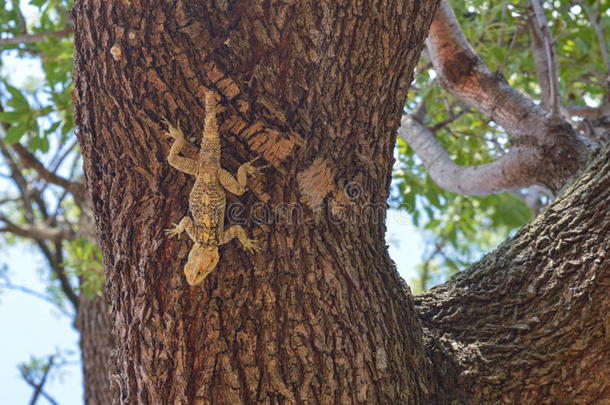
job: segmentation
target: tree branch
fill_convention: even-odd
[[[487,115],[502,127],[512,138],[525,137],[529,135],[543,133],[546,115],[544,109],[523,94],[513,89],[502,77],[491,72],[476,54],[465,37],[461,28],[447,0],[442,0],[431,26],[429,35],[426,41],[427,50],[436,72],[443,87],[470,106]]]
[[[27,219],[33,221],[34,219],[34,215],[31,202],[30,194],[27,181],[23,175],[17,163],[14,159],[7,147],[0,137],[0,152],[6,160],[10,170],[10,177],[18,189],[24,204],[24,209]]]
[[[473,266],[453,277],[450,281],[414,298],[426,333],[429,352],[439,374],[436,378],[444,384],[462,390],[471,403],[593,403],[607,395],[610,378],[608,332],[610,305],[608,290],[610,283],[610,198],[608,186],[610,182],[610,146],[606,146],[573,185],[529,225]],[[447,379],[446,369],[454,369],[455,381]]]
[[[599,119],[606,115],[610,115],[610,108],[606,107],[606,108],[599,107],[579,106],[569,106],[565,108],[569,115],[573,116],[584,117],[594,119]]]
[[[71,284],[63,264],[64,260],[63,251],[61,243],[55,242],[55,255],[56,259],[55,264],[51,267],[54,274],[58,279],[60,283],[62,290],[72,304],[76,313],[78,313],[79,309],[79,305],[80,301],[78,296]]]
[[[549,106],[551,115],[551,119],[558,119],[559,115],[559,85],[557,71],[557,67],[552,37],[549,28],[548,22],[544,13],[543,7],[540,0],[530,0],[535,12],[537,29],[536,31],[540,34],[544,47],[546,56],[545,61],[547,66],[546,70],[548,73],[549,99],[550,98]]]
[[[426,42],[428,54],[442,86],[468,105],[489,116],[506,131],[511,142],[511,151],[495,162],[484,165],[459,167],[452,163],[447,154],[431,135],[421,128],[404,134],[426,165],[432,171],[431,176],[443,188],[457,193],[480,195],[495,193],[536,184],[547,188],[555,194],[587,160],[589,148],[568,123],[547,114],[544,109],[522,93],[515,90],[499,75],[492,73],[476,54],[466,39],[456,18],[447,0],[442,0],[431,26]],[[408,124],[409,128],[414,128],[413,122]]]
[[[37,291],[31,289],[27,287],[6,282],[0,282],[0,289],[3,288],[10,290],[17,291],[24,293],[37,298],[46,302],[52,305],[57,309],[64,315],[71,318],[75,316],[64,309],[59,306],[57,302],[56,302],[50,297]]]
[[[473,195],[487,195],[530,185],[532,180],[531,176],[532,166],[536,161],[536,151],[526,147],[518,148],[512,148],[511,151],[494,162],[475,166],[457,166],[453,161],[431,132],[426,127],[410,116],[404,115],[401,121],[401,126],[398,131],[398,135],[412,147],[424,164],[432,180],[443,189],[460,194]]]
[[[70,181],[46,169],[42,163],[29,151],[19,143],[16,144],[12,145],[12,149],[18,154],[21,161],[25,166],[34,170],[45,180],[51,183],[59,186],[69,191],[73,186],[73,182]]]
[[[36,383],[24,370],[21,370],[21,374],[23,379],[34,389],[34,391],[30,400],[29,405],[35,405],[37,402],[40,396],[42,396],[46,399],[53,405],[58,405],[56,401],[50,396],[43,391],[44,384],[45,384],[51,369],[54,364],[54,356],[50,356],[47,364],[44,368],[43,375],[40,382]]]
[[[606,71],[610,73],[610,57],[609,53],[608,44],[601,23],[601,17],[598,2],[598,6],[595,10],[590,6],[588,5],[586,1],[580,0],[576,0],[576,3],[582,8],[583,8],[588,17],[590,22],[593,27],[597,37],[601,55],[606,67]]]
[[[0,39],[0,46],[7,45],[35,42],[42,41],[48,36],[60,38],[67,37],[73,33],[73,28],[66,28],[61,30],[41,33],[29,34],[25,34],[17,35],[11,38]]]
[[[71,240],[75,238],[75,232],[69,227],[62,228],[49,226],[48,224],[44,223],[25,224],[19,225],[15,224],[6,217],[0,215],[0,221],[4,223],[4,227],[0,227],[0,232],[9,232],[22,237],[43,241],[47,240],[50,241],[59,242],[63,240]]]
[[[541,99],[542,105],[549,110],[552,103],[550,78],[549,65],[547,58],[547,54],[544,45],[543,35],[539,27],[534,18],[530,17],[527,20],[528,29],[530,33],[532,54],[534,59],[534,65],[541,92]]]

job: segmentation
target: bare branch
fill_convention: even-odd
[[[23,379],[34,389],[32,396],[29,403],[31,405],[35,405],[40,397],[42,396],[53,405],[58,405],[56,401],[49,395],[43,391],[44,384],[46,383],[49,373],[54,364],[54,356],[50,356],[47,364],[44,368],[43,376],[39,382],[35,382],[31,377],[25,370],[21,370],[21,374]]]
[[[67,37],[73,33],[73,28],[66,28],[61,30],[41,33],[17,35],[11,38],[0,39],[0,46],[7,45],[35,42],[42,41],[48,36],[61,38]]]
[[[23,175],[20,168],[1,138],[0,140],[0,152],[6,160],[10,170],[10,178],[15,184],[24,202],[24,210],[28,219],[33,221],[34,217],[27,181]]]
[[[601,23],[601,17],[599,7],[599,2],[597,8],[595,9],[588,5],[586,1],[578,0],[575,2],[584,9],[596,34],[600,48],[600,51],[607,70],[610,74],[610,59],[608,45]]]
[[[528,97],[512,88],[501,75],[492,73],[476,54],[468,42],[447,0],[442,0],[431,26],[426,42],[428,54],[442,86],[466,104],[487,115],[503,128],[509,136],[511,150],[493,163],[476,166],[456,166],[428,130],[409,122],[402,122],[412,129],[402,135],[411,145],[427,166],[434,181],[445,189],[461,194],[482,195],[501,192],[536,184],[547,188],[555,193],[565,185],[587,158],[589,147],[576,133],[573,128],[559,117],[549,116],[543,107],[535,103]]]
[[[541,187],[537,186],[532,186],[525,190],[515,190],[510,193],[522,200],[529,208],[533,214],[533,216],[537,216],[546,205],[553,200],[553,196],[545,189]]]
[[[442,365],[456,367],[460,388],[467,392],[468,403],[488,404],[503,403],[524,403],[521,399],[528,398],[527,403],[561,403],[566,400],[576,403],[594,403],[597,398],[606,397],[607,387],[596,382],[609,380],[610,370],[605,361],[610,353],[607,338],[607,319],[610,308],[607,285],[610,281],[610,262],[600,246],[607,246],[610,218],[607,195],[610,178],[610,149],[607,145],[591,162],[576,182],[540,215],[518,233],[468,269],[461,272],[446,283],[415,297],[416,307],[432,350],[436,355],[430,357],[438,366],[439,380],[451,384]],[[569,249],[565,249],[565,240],[576,233],[579,240]],[[584,262],[582,257],[592,257]],[[582,321],[585,313],[587,321]]]
[[[47,223],[40,223],[17,225],[4,216],[0,216],[0,221],[4,222],[4,226],[0,228],[0,232],[9,232],[15,235],[32,239],[45,241],[45,240],[58,242],[64,240],[70,240],[75,238],[75,234],[73,230],[68,227],[62,228],[49,226]]]
[[[0,282],[0,289],[4,288],[9,290],[18,291],[24,293],[42,300],[53,305],[57,309],[64,315],[72,319],[74,315],[68,312],[64,309],[59,306],[52,298],[44,294],[24,286],[18,285],[12,283],[6,282]]]
[[[52,171],[55,172],[69,155],[73,150],[78,143],[78,141],[74,140],[65,150],[60,156],[61,148],[58,148],[57,155],[52,159],[51,163]]]
[[[476,54],[465,37],[463,32],[447,0],[442,0],[431,26],[429,36],[426,41],[427,49],[440,82],[443,87],[470,106],[487,115],[506,130],[511,138],[516,138],[544,132],[544,126],[546,114],[543,108],[521,93],[512,88],[502,77],[491,72]]]
[[[542,36],[542,40],[545,50],[548,76],[550,104],[549,106],[552,119],[557,119],[559,116],[559,85],[557,71],[557,67],[552,37],[549,29],[549,25],[547,20],[540,0],[530,0],[535,12],[538,29]]]
[[[12,145],[12,149],[19,155],[21,161],[25,166],[34,170],[44,179],[49,182],[69,190],[73,186],[72,182],[46,169],[44,166],[33,154],[20,144],[16,144]]]
[[[27,23],[24,15],[21,9],[21,7],[17,7],[18,24],[20,33],[23,34],[27,34]],[[16,5],[16,2],[12,4]]]
[[[526,147],[517,147],[494,162],[475,166],[459,166],[454,163],[444,149],[437,141],[429,129],[408,115],[404,115],[398,133],[414,150],[423,162],[430,176],[436,184],[446,190],[460,194],[475,195],[488,195],[516,188],[526,187],[531,184],[531,162],[536,160],[536,152]]]
[[[456,113],[451,115],[447,118],[444,120],[433,125],[429,128],[432,133],[434,133],[443,128],[451,124],[456,121],[467,112],[468,112],[468,109],[462,109]]]
[[[610,108],[597,107],[581,106],[568,106],[564,107],[568,115],[573,116],[584,117],[594,119],[599,119],[606,115],[610,115]]]
[[[0,205],[2,205],[9,202],[17,202],[21,199],[14,197],[7,197],[9,198],[4,198],[0,200]]]
[[[55,243],[55,251],[56,263],[52,267],[53,274],[59,279],[62,290],[72,304],[74,309],[78,314],[80,300],[77,294],[71,284],[63,264],[64,260],[63,251],[61,243]]]
[[[543,35],[538,25],[531,16],[527,21],[531,40],[531,46],[536,74],[539,84],[541,92],[541,100],[542,104],[545,108],[550,109],[551,101],[551,85],[549,81],[550,77],[549,69],[549,63],[547,59],[547,53],[544,46]]]

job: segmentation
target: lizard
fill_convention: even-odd
[[[220,137],[216,114],[218,106],[213,91],[205,91],[205,121],[202,142],[196,159],[179,156],[180,152],[187,146],[187,141],[181,129],[172,125],[167,119],[163,120],[168,129],[167,134],[174,139],[168,157],[168,163],[179,171],[195,176],[195,183],[189,195],[189,215],[182,218],[178,224],[172,224],[173,228],[164,230],[167,236],[179,238],[185,231],[194,244],[190,251],[184,271],[188,285],[195,286],[199,284],[216,268],[220,258],[219,247],[237,238],[245,250],[256,252],[261,251],[257,240],[250,239],[242,226],[234,225],[224,229],[224,219],[226,204],[225,190],[237,196],[242,195],[247,189],[247,176],[255,176],[263,167],[257,168],[252,165],[258,158],[243,164],[238,168],[236,177],[222,168],[220,164],[221,150]]]

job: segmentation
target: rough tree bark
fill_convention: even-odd
[[[119,400],[123,403],[410,403],[422,403],[427,393],[422,335],[409,294],[405,294],[385,248],[383,219],[390,180],[395,133],[409,83],[436,5],[417,1],[332,1],[313,4],[306,1],[271,2],[137,1],[124,2],[76,1],[74,12],[76,27],[76,100],[80,138],[107,268],[108,291],[117,339]],[[187,193],[193,182],[167,165],[169,145],[160,122],[164,115],[199,139],[204,119],[202,92],[206,86],[220,93],[225,110],[219,117],[224,138],[223,165],[229,169],[258,155],[273,167],[253,183],[252,192],[239,200],[250,208],[257,202],[275,213],[291,204],[284,218],[248,228],[263,242],[265,254],[245,254],[233,243],[221,249],[221,263],[201,288],[188,288],[181,273],[190,243],[167,240],[162,231],[187,212]],[[357,199],[358,206],[383,207],[380,217],[341,223],[328,222],[328,215],[340,215],[352,209],[348,198]],[[328,200],[337,201],[331,214]]]
[[[322,1],[314,6],[309,1],[126,1],[78,0],[74,6],[76,50],[75,97],[78,115],[79,135],[105,260],[108,292],[117,341],[116,402],[156,404],[444,404],[469,398],[458,387],[458,375],[467,368],[444,345],[423,344],[433,336],[426,315],[435,309],[434,302],[426,303],[422,327],[411,295],[395,271],[384,242],[384,217],[393,160],[393,146],[408,86],[434,11],[435,2],[392,0]],[[272,167],[252,182],[250,194],[229,201],[242,203],[246,212],[228,211],[246,221],[248,232],[261,240],[265,252],[253,255],[242,252],[234,242],[222,248],[219,266],[199,288],[188,288],[182,272],[191,242],[165,239],[162,230],[187,213],[187,196],[193,180],[173,170],[167,162],[170,141],[163,135],[162,116],[178,124],[198,142],[205,115],[202,95],[206,87],[220,93],[223,111],[219,116],[223,138],[223,167],[234,171],[239,164],[260,155]],[[479,384],[481,404],[494,397],[485,367],[472,381]],[[499,278],[515,275],[504,268],[494,268]],[[448,305],[438,297],[438,306]]]
[[[485,404],[610,404],[610,398],[610,244],[610,146],[607,146],[593,161],[580,178],[537,218],[483,259],[445,284],[416,297],[416,306],[425,328],[427,345],[439,383],[438,404],[448,397],[464,403]]]

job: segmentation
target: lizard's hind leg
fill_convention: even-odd
[[[185,231],[186,231],[190,238],[194,241],[194,229],[192,221],[189,217],[183,217],[179,224],[173,224],[174,228],[166,229],[165,232],[170,238],[175,236],[178,237]]]
[[[257,252],[261,250],[260,246],[259,246],[257,241],[252,239],[248,238],[246,233],[242,226],[237,225],[233,225],[226,230],[222,236],[220,242],[221,245],[230,242],[232,239],[237,238],[241,244],[244,249],[251,251]]]

